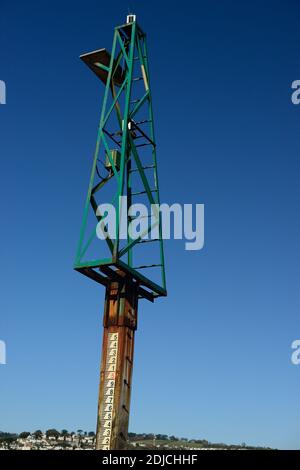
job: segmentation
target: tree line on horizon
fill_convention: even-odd
[[[158,441],[163,441],[175,444],[177,442],[193,444],[199,445],[204,448],[208,448],[210,447],[217,448],[238,449],[242,448],[247,449],[270,449],[264,447],[248,446],[244,443],[238,445],[234,444],[230,445],[222,443],[211,443],[210,441],[203,439],[190,439],[183,437],[177,437],[173,435],[146,433],[137,433],[129,432],[128,437],[130,442],[145,441],[152,441],[154,445]],[[69,437],[75,438],[74,436],[78,437],[79,441],[84,437],[91,437],[95,442],[95,432],[91,431],[87,432],[80,429],[75,432],[74,431],[70,432],[65,429],[59,431],[54,428],[52,428],[45,431],[44,433],[40,430],[32,432],[24,431],[18,434],[16,433],[0,432],[0,442],[4,442],[11,443],[20,438],[26,439],[31,435],[37,439],[41,439],[45,433],[47,439],[48,438],[52,437],[56,440],[60,437],[64,437],[64,441]]]

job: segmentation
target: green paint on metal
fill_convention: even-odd
[[[146,37],[146,35],[135,21],[115,28],[112,49],[109,66],[94,62],[96,66],[107,72],[106,83],[90,181],[85,206],[75,264],[74,268],[85,273],[89,269],[94,270],[106,264],[125,271],[139,282],[153,291],[154,297],[166,294],[166,283],[161,221],[161,215],[156,208],[160,202],[157,171],[156,144],[154,132],[153,115]],[[141,235],[138,239],[131,239],[128,228],[132,218],[128,215],[127,222],[127,238],[121,247],[119,238],[120,222],[120,196],[127,196],[127,212],[133,202],[133,197],[140,194],[145,194],[149,205],[156,207],[155,220]],[[99,240],[99,255],[89,257],[88,252],[92,242],[96,236],[96,226],[104,216],[97,214],[98,199],[101,195],[101,191],[108,183],[114,181],[115,188],[112,200],[116,210],[116,240],[106,239],[111,258],[101,258],[101,249],[103,242]],[[145,263],[151,267],[160,268],[161,276],[161,283],[154,282],[151,277],[133,268],[134,255],[137,244],[141,242],[144,235],[148,234],[158,224],[158,238],[152,241],[158,241],[159,263]],[[101,176],[99,169],[99,161],[104,161],[101,152],[106,154],[111,167],[109,175]],[[90,209],[95,219],[95,227],[85,242],[87,224]],[[144,144],[150,146],[151,164],[144,162],[141,148]],[[139,113],[143,113],[142,123],[147,123],[147,130],[140,128],[133,119]],[[117,147],[120,154],[120,165],[116,166],[111,154]],[[131,176],[133,172],[140,177],[140,182],[145,189],[141,191]],[[144,85],[144,89],[138,88],[138,97],[134,94],[139,83]],[[151,184],[148,173],[149,169],[153,179]],[[137,145],[134,140],[138,138],[142,145]],[[118,80],[113,79],[118,69]],[[133,76],[139,70],[141,77]],[[116,129],[110,129],[112,121]],[[122,72],[120,81],[120,67]]]

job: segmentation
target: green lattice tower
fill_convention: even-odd
[[[133,362],[134,338],[137,325],[138,299],[143,298],[153,302],[156,297],[167,295],[166,288],[161,216],[158,207],[160,203],[157,169],[156,151],[146,38],[145,34],[136,22],[134,15],[128,15],[127,23],[115,28],[111,55],[104,48],[81,56],[81,58],[105,85],[105,89],[95,153],[75,264],[75,269],[106,287],[103,324],[104,328],[100,377],[96,443],[96,450],[125,449],[127,442]],[[97,237],[97,229],[104,233],[107,219],[103,205],[99,211],[99,205],[108,202],[112,203],[116,212],[116,237],[106,237],[104,242]],[[142,202],[149,211],[142,218],[129,210],[133,203]],[[128,227],[135,222],[141,225],[140,235],[134,238]]]
[[[149,214],[160,202],[157,169],[156,150],[147,48],[145,34],[137,23],[133,14],[127,17],[127,23],[115,28],[111,55],[104,48],[81,56],[81,58],[105,85],[105,89],[95,153],[74,269],[105,285],[120,272],[125,273],[139,284],[139,296],[153,301],[155,297],[166,295],[164,256],[160,214],[154,210],[147,226],[138,238],[131,239],[127,229],[127,240],[120,239],[121,225],[128,228],[134,217],[125,213],[124,202],[119,196],[127,197],[127,209],[133,203],[141,202],[149,208]],[[116,208],[116,239],[107,237],[105,241],[97,239],[96,228],[100,221],[104,230],[105,214],[97,212],[98,204],[109,201]]]

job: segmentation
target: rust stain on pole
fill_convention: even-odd
[[[103,323],[104,329],[100,378],[96,443],[96,450],[117,450],[126,449],[127,445],[132,375],[134,346],[134,336],[137,325],[138,293],[138,285],[127,278],[112,282],[106,288],[105,306]]]

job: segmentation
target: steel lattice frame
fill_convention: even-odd
[[[161,281],[156,283],[133,266],[133,252],[137,244],[142,242],[142,236],[133,240],[128,236],[125,246],[120,246],[119,232],[121,207],[119,196],[127,196],[128,207],[131,203],[134,195],[132,184],[132,172],[138,172],[143,186],[143,192],[151,205],[159,205],[160,201],[157,171],[156,148],[146,40],[146,35],[135,21],[115,27],[112,49],[109,64],[105,65],[99,62],[93,63],[93,67],[97,67],[105,77],[106,84],[92,170],[86,202],[74,268],[96,281],[107,286],[110,281],[125,273],[139,285],[139,296],[153,301],[155,297],[167,295],[166,288],[164,257],[161,223],[161,213],[157,213],[158,234],[157,243],[159,247],[159,264],[143,266],[139,268],[155,267],[159,269]],[[106,239],[110,255],[105,258],[84,260],[91,241],[97,236],[94,229],[90,237],[85,241],[88,214],[91,208],[95,216],[95,225],[104,218],[104,214],[98,214],[96,196],[107,183],[114,179],[117,187],[113,200],[116,206],[117,219],[116,224],[116,239]],[[98,172],[99,154],[101,148],[105,150],[111,164],[112,172],[103,178]],[[152,155],[152,164],[146,168],[140,155],[141,148],[146,145],[150,147]],[[132,90],[136,80],[140,80],[144,85],[143,95],[132,101]],[[120,154],[120,165],[117,169],[111,156],[112,145],[119,148]],[[112,133],[108,127],[108,122],[113,114],[118,124],[118,131]],[[147,113],[145,121],[136,122],[135,116],[142,111]],[[137,78],[133,76],[136,64],[139,64],[142,77]],[[147,171],[153,171],[154,187],[151,187]],[[141,145],[136,144],[137,137],[143,140]],[[147,122],[148,133],[141,127]],[[130,222],[129,216],[127,222],[127,228]],[[121,100],[123,104],[123,110],[120,104]],[[152,229],[150,224],[148,232]]]

